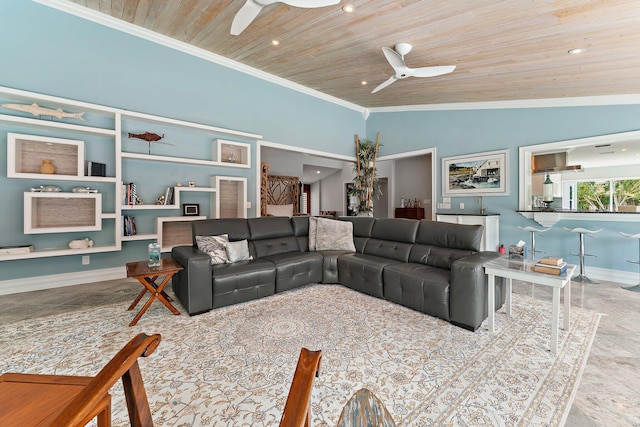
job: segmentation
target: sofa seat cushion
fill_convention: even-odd
[[[441,318],[449,321],[449,291],[451,274],[450,270],[414,263],[404,263],[386,266],[383,273],[384,287],[384,298],[388,300],[427,314]]]
[[[322,273],[323,259],[321,254],[316,252],[288,252],[268,256],[261,259],[272,262],[275,266],[276,270],[275,291],[276,293],[313,283],[319,283],[322,279]]]
[[[389,265],[402,263],[388,258],[358,253],[351,253],[342,255],[338,259],[338,277],[341,284],[353,289],[376,297],[383,298],[383,277],[382,273],[384,268]]]
[[[212,270],[213,308],[217,308],[251,300],[275,294],[275,289],[276,269],[274,263],[264,260],[253,260],[251,261],[240,261],[233,264],[221,264],[212,266]]]
[[[345,254],[352,253],[351,251],[337,250],[325,250],[317,252],[323,255],[323,266],[322,283],[329,284],[336,284],[340,283],[338,276],[338,258]]]

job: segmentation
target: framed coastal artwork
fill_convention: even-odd
[[[442,193],[444,197],[458,196],[487,195],[504,196],[509,195],[509,150],[503,150],[442,158]]]

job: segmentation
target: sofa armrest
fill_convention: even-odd
[[[450,291],[450,321],[454,324],[475,331],[488,316],[487,301],[487,277],[484,271],[483,264],[501,256],[498,252],[487,252],[478,253],[464,257],[453,262],[451,268]],[[496,277],[496,308],[501,307],[504,301],[503,280]]]
[[[210,311],[213,307],[212,288],[212,275],[211,258],[205,253],[192,246],[177,246],[172,249],[172,257],[183,266],[184,270],[177,273],[173,276],[172,285],[174,291],[177,297],[189,315]]]

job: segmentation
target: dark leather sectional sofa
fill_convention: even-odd
[[[263,217],[247,219],[220,219],[193,221],[194,245],[174,247],[171,254],[185,269],[173,276],[173,290],[187,312],[192,315],[229,305],[264,297],[312,283],[338,283],[358,291],[399,304],[448,321],[464,328],[475,331],[487,316],[487,279],[481,264],[500,255],[493,252],[479,252],[483,226],[454,224],[422,220],[358,217],[344,217],[340,219],[353,222],[353,236],[356,252],[332,251],[308,251],[309,217]],[[228,234],[230,242],[247,239],[253,260],[226,264],[211,265],[209,256],[196,248],[195,236]],[[504,303],[503,283],[499,280],[496,286],[496,308]]]

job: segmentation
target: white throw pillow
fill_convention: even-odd
[[[316,250],[317,228],[317,218],[315,217],[310,217],[309,220],[309,230],[308,235],[309,251],[314,251]]]
[[[228,263],[234,263],[240,261],[248,260],[252,260],[253,258],[250,254],[248,246],[248,242],[246,239],[240,241],[228,242],[225,247],[228,260]]]
[[[226,264],[228,259],[226,249],[226,244],[229,242],[227,233],[223,235],[213,236],[196,236],[196,241],[198,249],[208,254],[211,259],[211,264]]]
[[[267,205],[267,214],[274,216],[282,216],[293,217],[293,204],[287,204],[285,205]]]
[[[321,218],[317,218],[316,245],[316,250],[342,250],[355,252],[355,246],[353,240],[353,223],[349,221],[344,221]]]

